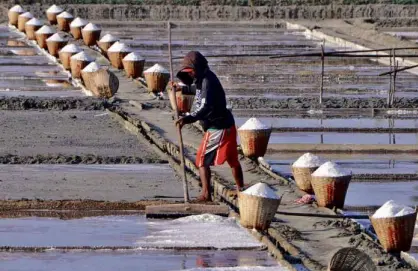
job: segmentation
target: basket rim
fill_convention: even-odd
[[[373,215],[369,215],[369,217],[370,221],[374,220],[375,221],[385,221],[398,220],[403,218],[412,217],[416,217],[418,214],[418,206],[415,206],[415,212],[406,215],[393,217],[379,218],[374,218]]]

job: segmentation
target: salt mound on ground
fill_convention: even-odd
[[[73,18],[73,15],[68,12],[65,11],[63,12],[56,16],[60,18],[64,18],[68,19]]]
[[[407,215],[415,212],[415,210],[414,209],[404,205],[400,204],[399,204],[393,200],[389,200],[384,204],[373,214],[373,218],[382,218],[397,217]]]
[[[55,33],[55,34],[48,38],[47,41],[50,41],[63,42],[67,40],[58,33]]]
[[[95,62],[92,62],[86,66],[82,71],[85,72],[95,72],[99,70],[100,70],[101,67]]]
[[[116,37],[110,34],[107,34],[103,36],[100,40],[100,42],[110,42],[116,41],[120,40]]]
[[[94,31],[101,30],[101,29],[98,25],[91,23],[89,23],[81,30],[86,31]]]
[[[145,71],[143,72],[146,73],[167,73],[168,75],[169,71],[159,64],[155,64],[155,65],[151,67]]]
[[[23,8],[19,5],[17,5],[13,6],[11,9],[10,7],[10,11],[15,12],[21,13],[25,12]]]
[[[86,61],[94,61],[94,59],[88,55],[83,51],[81,52],[76,54],[71,57],[71,59]]]
[[[300,157],[293,163],[293,167],[306,168],[317,167],[321,166],[321,161],[319,157],[310,153],[306,153]]]
[[[145,59],[140,55],[140,54],[136,52],[131,52],[133,53],[130,53],[126,56],[125,56],[123,60],[128,61],[140,61]]]
[[[264,124],[256,118],[253,117],[246,121],[239,129],[240,130],[261,130],[270,129],[270,127]]]
[[[82,51],[80,47],[74,44],[69,44],[65,46],[61,49],[61,52],[73,53],[77,53]]]
[[[320,166],[312,175],[312,176],[321,177],[337,177],[350,176],[351,174],[352,173],[340,168],[336,163],[329,161]]]
[[[277,195],[275,190],[273,190],[269,185],[259,182],[261,183],[258,183],[245,190],[243,193],[249,195],[261,197],[265,198],[276,199],[280,199],[280,196]]]
[[[54,28],[53,28],[49,26],[46,25],[42,26],[38,31],[37,29],[36,33],[43,34],[51,34],[56,32]]]
[[[26,21],[26,25],[29,25],[40,26],[44,24],[39,20],[35,18],[33,18],[27,22]]]
[[[85,20],[79,17],[76,18],[70,23],[70,27],[82,27],[88,24],[88,21]]]
[[[49,8],[47,9],[47,13],[60,13],[64,11],[62,8],[54,4],[55,5],[53,5]]]
[[[131,52],[132,50],[129,46],[124,43],[119,42],[115,42],[108,50],[108,52]]]
[[[214,222],[219,223],[217,222],[222,222],[228,219],[220,216],[209,214],[202,214],[200,215],[194,215],[176,219],[176,220],[173,221],[180,222],[204,222],[202,223]]]

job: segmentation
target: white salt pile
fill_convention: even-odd
[[[46,25],[42,26],[38,31],[37,29],[36,33],[43,34],[51,34],[56,32],[54,28],[53,28],[49,26]]]
[[[62,8],[54,4],[55,5],[53,5],[49,8],[47,9],[47,13],[60,13],[64,11]]]
[[[130,53],[126,56],[124,58],[125,61],[140,61],[145,59],[140,55],[140,54],[136,52],[131,52],[133,53]]]
[[[97,25],[92,23],[88,23],[83,29],[83,31],[97,31],[102,29]]]
[[[82,27],[88,24],[88,21],[85,20],[79,17],[76,18],[70,23],[70,27]]]
[[[302,168],[308,168],[317,167],[321,166],[322,163],[319,157],[310,153],[306,153],[300,157],[293,163],[293,167]]]
[[[11,9],[10,7],[10,11],[14,12],[21,13],[25,12],[23,8],[19,5],[17,5],[13,6]]]
[[[146,73],[169,73],[169,71],[162,66],[158,64],[155,64],[155,65],[151,67],[145,71],[143,72]]]
[[[74,44],[69,44],[65,46],[61,49],[61,52],[72,53],[78,53],[82,51],[80,47]]]
[[[101,68],[96,62],[92,62],[86,66],[82,71],[85,72],[95,72],[101,69]]]
[[[175,221],[178,222],[204,222],[202,223],[214,222],[216,223],[225,221],[226,219],[226,218],[219,216],[211,214],[203,214],[199,215],[194,215],[176,219]]]
[[[270,129],[270,127],[264,124],[256,118],[253,117],[246,121],[239,129],[240,130],[261,130]]]
[[[55,34],[48,38],[47,41],[63,42],[67,40],[58,33],[55,33]]]
[[[56,16],[59,18],[64,18],[69,19],[73,18],[73,15],[68,12],[65,11]]]
[[[120,40],[116,37],[110,34],[107,34],[103,36],[100,40],[100,42],[112,42]]]
[[[26,12],[20,15],[19,16],[27,18],[33,18],[33,16],[30,12]]]
[[[132,50],[129,46],[124,43],[116,42],[108,49],[108,52],[132,52]]]
[[[275,190],[273,190],[269,185],[259,182],[261,183],[258,183],[245,190],[243,193],[249,195],[261,197],[265,198],[276,199],[280,199],[280,196],[277,195]]]
[[[337,177],[350,176],[351,174],[351,172],[349,172],[341,168],[335,163],[328,161],[319,167],[312,175],[312,176],[321,177]]]
[[[71,57],[71,59],[83,61],[94,61],[94,59],[88,55],[83,51],[81,52],[76,54]]]
[[[388,201],[384,204],[373,214],[373,218],[383,218],[398,217],[403,216],[414,213],[415,211],[414,209],[405,205],[399,204],[393,200],[389,200],[391,201]]]
[[[33,18],[27,22],[26,21],[26,25],[39,26],[43,25],[43,22],[35,18]]]

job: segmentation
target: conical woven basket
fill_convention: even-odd
[[[143,72],[144,68],[145,60],[138,60],[132,61],[122,60],[123,66],[126,73],[127,77],[137,78],[141,76]]]
[[[280,204],[281,199],[274,199],[264,198],[243,193],[238,193],[238,201],[240,213],[240,222],[243,227],[250,228],[254,228],[258,230],[266,230],[270,225]]]
[[[408,251],[410,250],[413,238],[415,225],[417,217],[417,209],[415,209],[415,213],[399,217],[381,218],[374,218],[370,215],[370,220],[376,233],[383,248],[388,252],[393,252]]]
[[[48,51],[52,56],[58,57],[58,54],[61,49],[69,42],[66,41],[47,41],[47,45]]]
[[[328,266],[327,271],[377,271],[377,268],[370,257],[365,253],[357,249],[353,248],[342,248],[335,253],[332,258]]]
[[[86,30],[81,30],[84,43],[87,46],[92,46],[97,44],[97,42],[100,38],[101,30],[90,30],[92,31]]]
[[[27,36],[28,39],[31,40],[36,40],[36,37],[35,32],[43,26],[35,25],[31,25],[25,24],[25,32]]]
[[[25,33],[25,26],[26,22],[27,22],[33,18],[24,17],[22,16],[18,16],[18,30]]]
[[[66,70],[71,70],[71,56],[72,56],[77,53],[69,52],[64,52],[60,51],[59,54],[59,58],[61,62],[61,63]]]
[[[57,17],[58,28],[61,32],[62,31],[68,32],[70,29],[70,23],[72,22],[73,18],[69,18]]]
[[[97,44],[100,49],[101,49],[102,53],[105,57],[108,57],[107,52],[107,50],[117,41],[105,42],[97,41]]]
[[[300,190],[304,191],[310,194],[313,194],[313,190],[311,182],[312,177],[311,174],[319,168],[317,167],[304,167],[306,168],[296,167],[292,166],[292,171],[296,184]]]
[[[144,75],[147,85],[149,92],[157,93],[162,92],[165,90],[167,85],[169,81],[170,76],[168,73],[150,72],[146,72],[148,73],[144,73]]]
[[[71,69],[71,73],[73,78],[81,78],[81,70],[85,68],[90,62],[91,61],[79,60],[75,59],[71,59],[70,63]]]
[[[70,27],[70,32],[74,39],[77,40],[82,39],[82,34],[81,27]]]
[[[24,12],[20,13],[22,12],[11,11],[9,10],[8,12],[9,24],[12,25],[16,26],[17,28],[18,24],[18,19],[19,15],[23,13]]]
[[[51,26],[52,25],[56,25],[57,23],[57,16],[60,12],[59,13],[53,12],[46,12],[47,18]]]
[[[123,63],[122,61],[124,57],[130,53],[131,52],[109,52],[108,50],[107,54],[111,64],[114,68],[121,69],[123,69]]]
[[[46,41],[49,37],[53,35],[53,33],[35,33],[37,44],[38,44],[40,48],[44,49],[48,49],[47,47],[47,43]]]
[[[119,85],[119,81],[117,77],[113,73],[105,69],[101,69],[95,72],[86,72],[82,71],[81,73],[84,84],[88,90],[90,90],[96,97],[105,98],[110,98],[117,92]]]
[[[334,177],[320,177],[312,176],[311,183],[314,191],[318,206],[323,207],[333,208],[334,207],[343,209],[346,195],[351,179],[351,175],[348,176]]]
[[[245,156],[250,157],[258,158],[259,157],[263,157],[266,153],[271,132],[271,128],[267,129],[253,130],[238,130],[240,140],[240,144],[243,152]]]
[[[176,95],[177,107],[179,112],[182,113],[188,113],[190,112],[194,101],[195,95],[186,94],[180,93],[182,92],[177,92]]]

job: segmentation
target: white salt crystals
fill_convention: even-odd
[[[132,50],[129,46],[124,43],[116,42],[108,49],[108,52],[131,52]]]
[[[103,42],[112,42],[120,40],[116,37],[110,34],[107,34],[105,35],[98,41]]]
[[[96,62],[92,62],[86,66],[82,71],[85,72],[95,72],[101,69],[101,68]]]
[[[339,167],[336,163],[328,161],[319,167],[312,175],[312,176],[319,177],[336,177],[351,176],[351,172],[347,172],[347,171]]]
[[[51,34],[56,32],[54,28],[53,28],[49,26],[46,25],[42,26],[38,31],[37,29],[36,33],[43,34]]]
[[[63,42],[68,40],[66,39],[59,34],[60,33],[55,33],[55,34],[48,38],[47,41],[50,41]]]
[[[82,51],[80,47],[74,44],[69,44],[65,46],[61,49],[61,52],[72,53],[77,53]]]
[[[27,22],[26,21],[26,25],[40,26],[43,25],[43,22],[35,18],[33,18]]]
[[[26,12],[20,15],[19,16],[27,18],[33,18],[33,16],[30,12]]]
[[[13,6],[11,9],[10,7],[10,11],[14,12],[21,13],[25,12],[23,8],[19,5],[17,5]]]
[[[73,15],[68,12],[65,11],[63,12],[58,15],[57,14],[57,18],[64,18],[69,19],[73,18]]]
[[[71,59],[73,59],[83,61],[94,61],[94,59],[88,55],[83,51],[81,52],[76,54],[71,57]]]
[[[258,183],[245,190],[243,193],[249,195],[256,196],[264,198],[275,199],[280,199],[280,196],[277,195],[275,190],[273,190],[269,185],[259,182],[261,183]]]
[[[264,130],[272,128],[264,124],[256,118],[253,117],[246,121],[238,130]]]
[[[92,23],[88,23],[83,29],[83,31],[97,31],[102,29],[97,25]]]
[[[319,157],[310,153],[306,153],[300,157],[293,163],[293,167],[302,168],[312,168],[321,166],[322,163]]]
[[[89,22],[79,17],[75,18],[70,24],[70,27],[83,27],[87,25],[88,23]]]
[[[163,73],[167,74],[170,72],[162,66],[158,64],[155,64],[155,65],[151,67],[145,71],[143,72],[146,73]]]
[[[55,5],[53,5],[49,8],[47,9],[47,13],[60,13],[64,11],[62,8],[54,4]]]
[[[124,58],[125,61],[140,61],[145,59],[140,55],[140,54],[136,52],[131,52],[133,53],[130,53],[126,56]]]
[[[398,217],[408,215],[413,213],[416,211],[412,208],[401,204],[399,204],[391,199],[390,201],[388,201],[384,204],[373,214],[373,218],[383,218]]]

